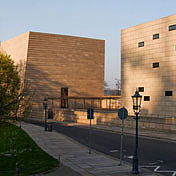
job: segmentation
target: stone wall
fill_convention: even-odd
[[[169,26],[176,24],[176,14],[171,16],[166,17],[153,21],[149,22],[125,29],[121,31],[121,67],[122,94],[122,105],[128,109],[130,114],[133,114],[131,96],[134,95],[136,88],[144,88],[139,92],[143,96],[142,103],[142,109],[141,113],[145,116],[159,116],[165,118],[169,116],[171,118],[176,116],[176,62],[176,46],[175,42],[176,38],[176,30],[169,31]],[[165,95],[165,91],[172,91],[172,96],[167,96]],[[139,42],[144,42],[144,45],[139,47]],[[159,38],[153,38],[157,33]],[[146,99],[143,98],[146,96],[150,97]],[[159,63],[157,67],[155,63]]]
[[[25,73],[26,64],[27,58],[28,42],[29,36],[29,32],[24,34],[23,34],[4,42],[2,42],[1,47],[2,51],[6,52],[7,54],[11,56],[11,59],[13,59],[16,65],[20,66],[19,67],[20,72],[22,81],[24,81]]]
[[[45,95],[53,97],[60,96],[60,87],[68,87],[69,96],[104,96],[104,40],[101,40],[61,35],[31,32],[30,31],[29,40],[26,77],[31,80],[31,82],[39,93],[43,92]]]
[[[44,97],[59,97],[61,88],[68,88],[68,96],[94,96],[98,97],[104,95],[104,55],[105,41],[103,40],[94,39],[62,35],[42,33],[36,32],[28,32],[17,37],[13,39],[6,41],[2,43],[2,48],[14,59],[17,64],[21,61],[24,63],[23,65],[25,77],[25,84],[30,84],[30,92],[34,93],[32,101],[32,110],[31,112],[33,117],[40,118],[42,117],[42,104]]]
[[[141,116],[139,122],[139,129],[142,129],[156,131],[169,132],[176,133],[176,118],[169,118],[149,117],[145,117]],[[87,121],[87,111],[85,110],[80,111],[80,110],[62,109],[56,109],[54,113],[54,119],[58,121],[62,121],[75,123],[82,124],[88,124],[90,123],[88,119]],[[121,120],[118,118],[116,110],[111,112],[100,110],[102,111],[95,111],[94,114],[94,120],[92,120],[92,124],[95,125],[104,125],[109,127],[117,127],[115,126],[121,127]],[[134,128],[135,130],[135,120],[133,116],[129,116],[125,121],[125,128]]]

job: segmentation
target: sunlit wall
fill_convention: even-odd
[[[143,97],[142,104],[142,109],[141,114],[149,116],[170,117],[176,116],[176,15],[172,15],[164,18],[149,22],[125,29],[121,31],[121,62],[122,68],[121,72],[122,86],[122,103],[128,110],[130,114],[133,114],[132,103],[131,97],[135,92],[136,88],[139,88],[140,93]]]

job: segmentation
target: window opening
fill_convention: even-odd
[[[144,96],[144,101],[150,101],[150,96]]]
[[[159,39],[159,33],[155,34],[153,34],[153,40],[158,39]]]
[[[176,25],[170,25],[169,27],[169,31],[176,30]]]
[[[153,62],[153,68],[158,68],[159,66],[159,62],[155,62],[154,64]]]
[[[143,47],[144,45],[144,40],[143,42],[139,42],[138,45],[138,47]]]
[[[144,92],[144,87],[140,87],[138,88],[139,92]]]
[[[173,94],[173,92],[171,91],[165,91],[165,96],[172,96]]]

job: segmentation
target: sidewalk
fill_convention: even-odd
[[[23,122],[22,127],[33,139],[40,147],[55,158],[58,159],[60,155],[61,163],[65,166],[62,166],[53,170],[49,173],[42,174],[38,174],[38,176],[128,176],[132,175],[131,172],[131,166],[125,163],[121,166],[119,166],[119,160],[113,158],[96,151],[92,151],[91,155],[88,154],[88,148],[82,145],[68,137],[54,131],[52,132],[45,132],[43,128],[39,126],[28,123]],[[155,174],[148,170],[140,169],[140,176],[151,176],[158,175],[160,174]]]

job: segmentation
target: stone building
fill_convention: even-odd
[[[24,85],[26,84],[30,85],[30,91],[34,92],[32,111],[37,116],[36,112],[41,112],[42,106],[42,102],[44,97],[57,97],[61,96],[61,89],[63,95],[72,96],[82,96],[86,97],[95,96],[99,97],[104,95],[104,55],[105,41],[103,40],[94,39],[70,36],[53,34],[34,32],[28,32],[26,33],[4,42],[3,41],[0,48],[9,54],[16,64],[20,65],[23,71],[21,76],[24,81]]]
[[[128,109],[130,114],[134,114],[132,107],[132,101],[131,97],[134,93],[137,87],[143,97],[142,104],[142,108],[141,115],[147,116],[170,117],[176,117],[176,14],[171,16],[166,17],[153,21],[149,22],[125,29],[121,30],[121,61],[122,97],[122,104]]]

